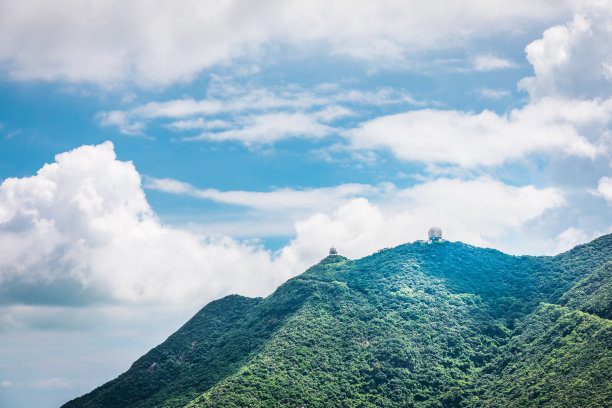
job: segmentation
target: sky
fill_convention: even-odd
[[[324,258],[332,245],[348,258],[359,258],[383,248],[425,238],[429,227],[441,226],[445,238],[515,254],[553,255],[612,231],[612,1],[569,0],[303,1],[188,1],[0,0],[0,407],[56,407],[117,376],[210,301],[231,293],[265,297],[283,282]]]

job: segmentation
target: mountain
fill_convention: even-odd
[[[416,242],[381,251],[356,261],[332,254],[302,274],[287,281],[267,298],[250,298],[232,295],[210,303],[164,342],[136,361],[126,373],[85,395],[65,404],[63,408],[90,407],[497,407],[609,407],[612,402],[612,321],[612,235],[607,235],[554,257],[514,256],[457,242]]]

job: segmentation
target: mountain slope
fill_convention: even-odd
[[[207,305],[175,333],[159,346],[153,349],[135,362],[126,373],[90,393],[67,403],[63,407],[127,407],[182,406],[219,381],[237,370],[251,354],[266,342],[287,316],[297,308],[308,294],[297,287],[286,286],[276,291],[292,301],[281,304],[273,297],[264,300],[260,298],[252,299],[235,295],[228,296]]]
[[[520,324],[509,343],[500,350],[499,356],[483,369],[478,379],[470,406],[495,407],[565,407],[570,408],[579,406],[598,407],[609,407],[612,401],[612,382],[609,377],[612,370],[612,321],[610,321],[612,305],[612,262],[597,266],[609,256],[608,235],[587,245],[578,247],[557,257],[555,261],[575,266],[571,270],[591,271],[560,298],[559,302],[562,306],[543,303]]]
[[[587,313],[569,309],[558,305],[542,304],[522,325],[521,333],[513,338],[495,361],[486,368],[479,382],[480,394],[472,402],[480,402],[474,406],[491,407],[568,407],[609,407],[612,401],[612,382],[609,377],[612,372],[612,322]]]
[[[605,319],[612,319],[612,262],[608,262],[603,266],[597,269],[581,281],[569,291],[560,299],[560,303],[571,308],[594,314]]]
[[[67,403],[64,407],[272,407],[276,406],[315,407],[356,406],[371,407],[412,406],[419,407],[500,406],[495,398],[501,394],[520,402],[525,393],[485,392],[486,387],[497,389],[515,372],[540,372],[528,363],[540,354],[527,358],[527,342],[543,331],[530,331],[532,327],[551,325],[551,307],[580,327],[582,320],[590,322],[584,335],[605,345],[608,321],[558,306],[539,306],[540,302],[561,303],[576,308],[591,301],[579,294],[588,292],[605,318],[605,299],[609,299],[609,289],[595,289],[612,258],[612,236],[608,235],[555,257],[509,256],[498,251],[449,242],[430,244],[418,242],[384,250],[363,259],[352,261],[340,256],[331,256],[279,287],[276,292],[264,299],[250,299],[233,296],[209,304],[173,336],[137,361],[126,373],[89,394]],[[605,368],[606,350],[597,346],[584,354],[584,360]],[[537,352],[552,355],[556,349],[537,348]],[[513,365],[519,367],[510,372],[498,368]],[[534,376],[544,380],[546,371]]]

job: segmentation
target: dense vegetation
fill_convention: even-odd
[[[82,407],[504,407],[508,406],[609,407],[612,400],[612,325],[610,321],[612,298],[612,234],[555,257],[510,256],[494,250],[447,242],[430,244],[418,242],[384,250],[354,262],[338,255],[330,256],[301,275],[286,282],[267,298],[250,299],[235,295],[210,303],[170,338],[135,362],[126,373],[88,394],[63,405],[67,408]]]
[[[495,407],[602,407],[609,407],[612,402],[612,322],[593,315],[550,304],[542,304],[523,324],[521,332],[506,345],[500,354],[484,371],[479,378],[481,394],[473,399],[474,406]]]

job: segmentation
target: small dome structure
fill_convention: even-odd
[[[335,247],[332,246],[329,251],[329,255],[337,255],[337,251]]]
[[[435,227],[431,227],[428,232],[428,236],[430,241],[438,241],[442,239],[442,232],[441,228],[437,227],[433,226]]]

